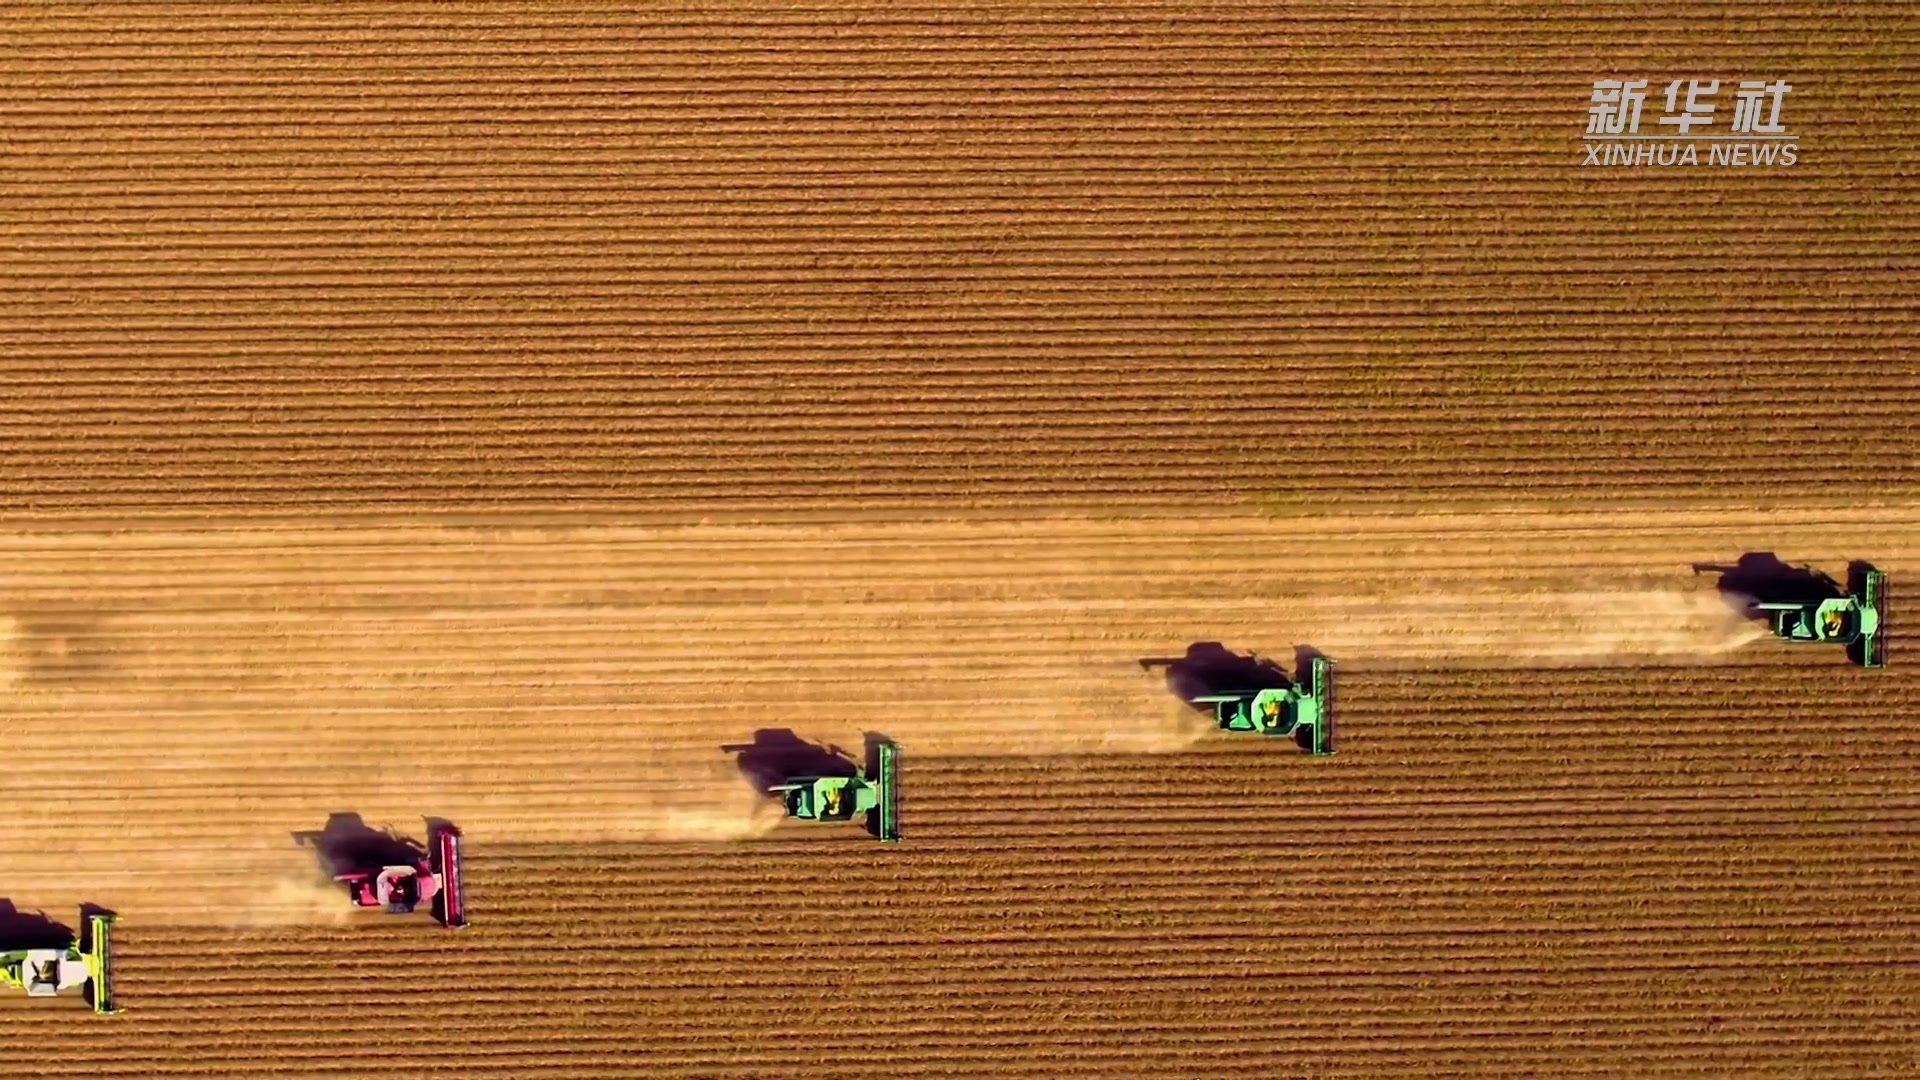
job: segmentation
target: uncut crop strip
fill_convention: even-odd
[[[1802,80],[1794,114],[1809,143],[1787,206],[1770,178],[1718,173],[1712,200],[1660,173],[1620,177],[1574,168],[1587,89],[1565,58],[1639,50],[1651,79],[1697,55],[1647,45],[1636,9],[1536,21],[1469,7],[1415,21],[1390,8],[1113,5],[1101,14],[981,7],[555,13],[534,8],[307,13],[212,5],[185,13],[9,11],[0,130],[15,156],[0,184],[0,339],[0,516],[16,522],[540,510],[686,518],[774,511],[1361,503],[1685,501],[1705,496],[1803,503],[1852,498],[1862,477],[1903,498],[1920,491],[1919,318],[1896,267],[1915,241],[1914,208],[1897,198],[1915,128],[1911,87],[1888,76],[1911,11],[1873,2],[1816,14],[1773,3],[1750,9],[1777,39],[1706,18],[1671,23],[1690,48],[1721,48],[1729,80],[1768,71]]]
[[[844,373],[804,380],[772,370],[683,402],[689,383],[624,360],[595,385],[544,374],[568,350],[556,345],[520,379],[473,376],[458,366],[420,367],[384,386],[322,385],[276,375],[238,382],[232,373],[170,365],[155,374],[172,389],[111,386],[112,402],[47,383],[1,411],[13,518],[271,514],[502,510],[654,512],[676,516],[865,508],[1314,504],[1331,497],[1390,505],[1567,499],[1605,505],[1602,489],[1673,502],[1710,495],[1797,502],[1843,494],[1836,483],[1872,445],[1877,485],[1910,497],[1920,452],[1911,424],[1920,376],[1896,356],[1806,358],[1798,365],[1700,361],[1689,376],[1614,387],[1614,377],[1561,368],[1521,385],[1577,385],[1521,414],[1527,400],[1502,388],[1471,392],[1458,369],[1373,383],[1338,368],[1321,375],[1286,360],[1214,370],[1131,357],[1114,365],[1165,374],[1074,373],[1071,390],[1011,363],[996,386],[939,385],[919,352],[883,374]],[[1840,362],[1869,366],[1878,374],[1851,387],[1810,389]],[[1008,345],[1061,379],[1054,349]],[[266,368],[308,364],[298,357],[268,357]],[[1259,435],[1263,427],[1288,430],[1285,441]],[[1729,398],[1728,382],[1755,387]],[[1207,384],[1205,400],[1185,388]],[[1231,399],[1231,417],[1212,409]]]

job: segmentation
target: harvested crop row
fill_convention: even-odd
[[[1622,515],[1440,519],[1047,521],[672,530],[424,530],[11,536],[0,581],[17,607],[6,624],[8,744],[20,790],[64,798],[10,824],[13,836],[91,845],[95,818],[134,810],[153,839],[226,835],[236,851],[251,850],[253,821],[290,812],[322,813],[349,802],[398,817],[430,791],[445,813],[511,819],[536,838],[562,840],[589,798],[598,839],[756,833],[761,827],[721,746],[775,725],[854,746],[876,712],[912,700],[918,711],[888,716],[888,732],[921,757],[1196,748],[1208,728],[1137,662],[1211,639],[1272,652],[1309,642],[1340,660],[1352,748],[1372,758],[1374,783],[1400,782],[1401,764],[1445,741],[1478,742],[1477,715],[1502,717],[1516,773],[1478,782],[1526,788],[1545,748],[1624,709],[1669,719],[1655,730],[1593,732],[1622,749],[1603,777],[1661,771],[1645,754],[1735,753],[1714,712],[1739,702],[1750,730],[1788,732],[1820,693],[1796,668],[1733,667],[1787,655],[1683,566],[1764,541],[1816,556],[1873,552],[1897,575],[1913,560],[1908,512],[1866,509],[1766,516]],[[1801,658],[1858,685],[1865,707],[1899,708],[1901,684],[1851,675],[1826,653]],[[778,702],[774,713],[715,731],[714,690],[722,685],[743,701]],[[1540,717],[1527,668],[1559,663],[1556,719]],[[1880,738],[1874,719],[1856,712],[1825,721],[1831,740]],[[610,818],[602,809],[620,793],[651,793],[668,806]],[[1674,664],[1680,673],[1618,678],[1605,664]],[[1397,674],[1406,668],[1485,670],[1483,681]],[[175,812],[209,799],[228,807],[217,823]],[[136,793],[111,777],[121,758],[147,777]],[[1767,757],[1747,755],[1747,777],[1719,776],[1721,786],[1764,778]],[[1886,774],[1867,768],[1832,791],[1867,791]],[[69,775],[78,756],[94,759],[100,780]],[[1433,739],[1405,726],[1407,716],[1433,717]],[[487,808],[504,784],[515,793],[511,808]],[[564,777],[545,775],[556,756],[574,763]],[[1073,813],[1102,814],[1097,792]]]

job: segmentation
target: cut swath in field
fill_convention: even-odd
[[[1720,597],[1707,591],[1642,590],[1614,592],[1438,593],[1325,601],[1305,598],[1283,606],[1301,627],[1292,632],[1352,665],[1386,666],[1414,661],[1531,666],[1543,663],[1609,663],[1656,659],[1695,660],[1719,657],[1767,636],[1766,627],[1743,617]]]

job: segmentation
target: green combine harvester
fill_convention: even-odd
[[[87,913],[81,938],[63,948],[0,949],[0,986],[25,991],[30,997],[50,997],[78,987],[96,1014],[111,1014],[117,1011],[112,990],[112,974],[110,956],[113,915],[106,913]]]
[[[1213,704],[1218,729],[1235,732],[1256,732],[1266,735],[1292,737],[1312,754],[1322,756],[1332,754],[1332,662],[1326,658],[1315,656],[1309,663],[1305,680],[1291,687],[1209,694],[1189,699],[1195,704]]]
[[[1877,569],[1862,573],[1859,589],[1844,596],[1817,602],[1756,603],[1754,611],[1768,613],[1774,635],[1792,642],[1831,644],[1853,647],[1857,642],[1861,650],[1860,661],[1864,667],[1874,669],[1886,667],[1885,629],[1887,588],[1886,575]]]
[[[875,743],[873,769],[853,775],[796,777],[769,788],[770,792],[783,795],[786,814],[796,819],[821,823],[845,823],[860,819],[883,842],[898,842],[900,838],[898,811],[898,745],[889,741]]]

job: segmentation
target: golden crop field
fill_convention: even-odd
[[[0,994],[9,1077],[875,1078],[1908,1077],[1920,1069],[1920,634],[1903,601],[1920,572],[1919,13],[1909,4],[762,3],[30,5],[0,14],[0,900],[73,927],[83,902],[114,910],[117,1014]],[[1595,79],[1649,79],[1648,127],[1668,79],[1786,79],[1793,167],[1583,167],[1581,145]],[[1282,661],[1309,646],[1337,662],[1337,754],[1218,732],[1142,663],[1212,641]],[[426,814],[464,828],[470,928],[355,911],[290,836],[344,810],[415,833]],[[1775,639],[1692,569],[1754,551],[1837,573],[1869,559],[1893,582],[1887,670]],[[880,731],[902,747],[902,843],[784,821],[724,748],[771,730],[844,747]]]

